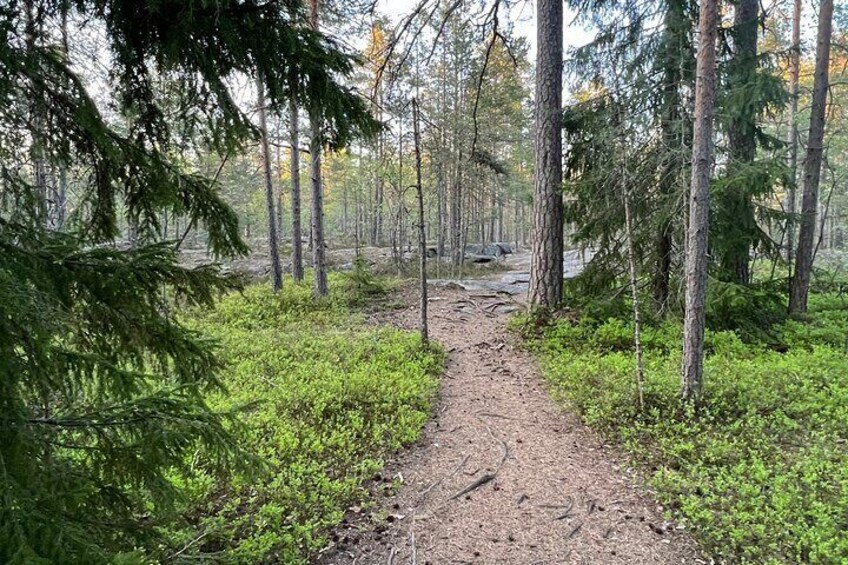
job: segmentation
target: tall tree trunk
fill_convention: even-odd
[[[716,42],[718,15],[718,0],[701,0],[699,20],[699,43],[697,56],[691,186],[689,198],[689,211],[686,264],[684,335],[681,397],[686,401],[697,401],[702,386],[703,376],[706,290],[707,286],[707,257],[710,173],[712,164],[713,125],[716,73]]]
[[[731,228],[724,236],[725,242],[720,251],[721,273],[726,280],[740,284],[748,284],[750,280],[750,252],[756,241],[758,229],[754,213],[753,200],[746,183],[733,182],[722,195],[720,207],[728,217],[725,221]],[[757,32],[759,0],[739,0],[735,7],[732,35],[734,44],[732,61],[729,66],[729,89],[744,92],[755,82],[757,69]],[[728,146],[731,171],[743,171],[754,162],[756,150],[757,109],[754,103],[741,104],[728,127]]]
[[[290,158],[291,192],[292,236],[292,275],[294,280],[300,282],[304,278],[303,261],[301,195],[300,172],[299,116],[296,101],[293,94],[290,104],[290,137],[291,151]]]
[[[416,183],[418,214],[418,249],[420,272],[419,282],[420,286],[420,309],[419,328],[422,342],[426,344],[429,338],[428,333],[428,319],[427,308],[428,304],[427,291],[427,255],[424,219],[424,208],[422,174],[422,168],[419,109],[417,99],[412,99],[414,144],[416,167]]]
[[[43,101],[40,96],[36,96],[31,102],[30,109],[32,126],[30,133],[32,138],[30,151],[33,167],[33,187],[37,196],[36,208],[34,211],[39,224],[49,227],[48,222],[48,173],[42,136],[46,135],[44,131]],[[36,14],[36,7],[33,0],[24,0],[25,19],[25,42],[27,51],[36,51],[42,19],[41,14]]]
[[[280,187],[275,193],[276,210],[278,233],[278,240],[283,241],[285,237],[284,207],[284,192],[282,188],[281,139],[282,136],[279,133],[281,125],[278,119],[277,124],[277,141],[274,152],[275,156],[274,174]]]
[[[673,246],[673,222],[676,214],[672,212],[672,202],[676,202],[686,158],[686,146],[684,131],[681,90],[684,79],[683,68],[692,57],[690,36],[691,22],[687,14],[687,4],[680,0],[670,0],[667,4],[664,20],[664,36],[661,54],[663,78],[662,83],[661,130],[663,139],[664,153],[660,171],[659,188],[662,200],[660,218],[655,241],[655,266],[652,283],[654,301],[658,311],[664,311],[669,301]]]
[[[563,246],[562,147],[562,130],[561,126],[562,100],[563,10],[562,0],[537,0],[537,47],[535,145],[535,175],[534,228],[529,298],[530,307],[554,308],[561,302],[563,285]]]
[[[323,220],[323,188],[321,164],[322,140],[322,122],[320,112],[314,109],[310,109],[310,117],[311,137],[310,142],[311,164],[312,214],[311,223],[313,263],[314,275],[314,292],[316,296],[326,296],[329,291],[328,285]],[[314,31],[318,31],[318,0],[310,0],[310,24]]]
[[[463,259],[464,253],[463,232],[462,227],[463,223],[462,218],[463,207],[462,206],[463,193],[462,170],[458,165],[454,167],[453,181],[451,185],[451,237],[452,263],[453,269],[459,269]],[[458,162],[462,162],[462,150],[460,149],[458,156]]]
[[[504,236],[504,205],[503,196],[499,196],[496,202],[497,218],[497,236],[496,241],[501,242],[505,241],[506,239]]]
[[[51,188],[50,207],[48,210],[48,228],[61,231],[64,227],[66,217],[67,205],[67,192],[68,184],[67,167],[65,163],[60,163],[58,167],[58,183],[55,182],[55,175]],[[63,7],[60,14],[60,34],[62,54],[66,64],[70,63],[68,36],[67,14],[67,10]]]
[[[816,227],[816,218],[822,159],[827,96],[829,85],[829,67],[832,30],[833,0],[821,0],[820,4],[815,69],[807,150],[804,162],[804,178],[799,236],[795,264],[795,271],[791,283],[789,302],[789,313],[806,313],[808,295],[813,259],[813,243]]]
[[[376,141],[376,148],[374,179],[374,187],[373,204],[369,239],[372,246],[378,246],[382,244],[383,236],[383,212],[384,190],[384,181],[382,172],[384,141],[384,135],[382,131],[378,135]],[[381,94],[382,90],[382,83],[375,86],[374,102],[373,106],[381,122],[383,117]]]
[[[641,314],[638,290],[637,259],[633,233],[633,216],[631,208],[631,199],[627,185],[622,174],[623,192],[625,215],[626,238],[627,242],[630,284],[631,290],[632,307],[634,318],[634,343],[636,359],[636,376],[639,405],[640,410],[644,410],[644,367],[641,337]]]
[[[798,126],[797,121],[799,92],[800,52],[801,47],[800,36],[802,0],[794,0],[794,4],[792,24],[792,44],[790,58],[790,126],[788,143],[789,147],[789,165],[791,180],[787,188],[786,203],[787,218],[786,229],[786,259],[788,265],[790,280],[793,274],[793,269],[795,238],[795,226],[797,174],[798,138]]]
[[[267,125],[265,88],[261,78],[256,80],[257,92],[257,106],[259,122],[261,152],[267,211],[269,242],[269,248],[271,264],[272,286],[275,293],[282,288],[282,274],[278,246],[277,216],[275,212],[275,198],[272,181],[271,164]]]
[[[437,210],[437,228],[436,232],[437,244],[437,270],[445,253],[446,219],[447,214],[446,199],[445,176],[443,162],[438,164]]]

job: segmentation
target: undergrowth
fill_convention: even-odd
[[[364,503],[367,494],[363,484],[382,467],[385,456],[417,439],[428,416],[442,362],[439,351],[422,348],[418,335],[392,329],[369,327],[349,307],[378,292],[382,283],[359,268],[352,276],[331,276],[331,298],[315,301],[308,285],[287,284],[276,297],[263,285],[223,298],[214,311],[189,313],[186,323],[206,337],[217,341],[226,367],[222,374],[228,393],[208,398],[211,407],[222,411],[242,410],[235,431],[242,449],[257,456],[252,472],[233,472],[224,482],[201,473],[201,479],[188,481],[174,476],[188,496],[184,506],[185,526],[166,530],[162,558],[170,562],[257,563],[304,563],[326,544],[327,529],[338,523],[351,505]]]
[[[679,322],[665,322],[646,327],[642,339],[645,350],[645,411],[638,411],[631,322],[620,319],[563,319],[542,329],[518,319],[512,326],[523,330],[542,360],[543,369],[555,395],[579,412],[585,421],[624,445],[643,466],[660,500],[674,515],[694,531],[707,551],[724,563],[779,564],[799,563],[820,564],[848,563],[848,355],[848,303],[836,294],[812,295],[809,319],[775,323],[761,340],[753,332],[708,331],[704,394],[699,411],[685,414],[678,397],[682,339]]]

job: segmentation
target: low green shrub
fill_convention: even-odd
[[[786,319],[786,300],[777,283],[764,283],[748,286],[711,279],[708,288],[706,307],[707,326],[715,331],[733,330],[748,341],[768,339],[771,335],[772,328]]]
[[[555,395],[581,414],[585,421],[624,445],[644,467],[660,501],[696,533],[706,550],[724,563],[827,564],[848,562],[848,379],[848,358],[845,347],[848,330],[848,310],[836,296],[813,296],[808,323],[789,321],[773,326],[781,346],[775,349],[773,340],[757,341],[730,331],[708,331],[703,403],[697,412],[686,412],[678,399],[682,341],[678,323],[645,328],[645,411],[638,410],[631,322],[613,319],[603,323],[563,320],[544,328],[534,344]]]
[[[225,297],[212,312],[192,312],[185,322],[205,336],[218,342],[227,367],[222,376],[229,393],[207,399],[216,410],[243,410],[237,432],[242,449],[256,455],[259,463],[253,473],[233,473],[226,481],[217,482],[209,476],[181,485],[188,496],[185,527],[168,529],[163,556],[171,561],[204,559],[208,562],[253,564],[262,562],[303,563],[326,544],[326,531],[339,522],[350,505],[362,503],[367,495],[362,484],[382,467],[384,457],[417,438],[428,416],[443,362],[438,351],[422,348],[418,335],[391,329],[368,327],[345,307],[352,297],[344,290],[347,280],[331,277],[332,299],[315,301],[308,286],[287,284],[278,296],[261,286]]]
[[[340,276],[341,283],[345,291],[346,296],[350,297],[355,303],[361,303],[384,295],[389,291],[389,286],[385,278],[378,277],[366,260],[361,254],[357,254],[353,262],[353,268]]]

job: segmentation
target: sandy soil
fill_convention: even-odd
[[[522,306],[503,294],[475,294],[449,288],[431,288],[431,334],[450,354],[435,418],[428,424],[422,441],[399,457],[373,484],[380,508],[351,514],[333,538],[333,545],[315,562],[323,565],[412,564],[661,564],[704,563],[688,533],[661,519],[660,510],[638,486],[638,478],[622,457],[550,399],[532,359],[503,328],[509,314]],[[388,315],[386,322],[409,328],[416,326],[417,311],[411,307]],[[405,304],[415,304],[414,294],[408,289]],[[402,484],[399,489],[384,488],[393,482]]]

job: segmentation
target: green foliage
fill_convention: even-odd
[[[208,341],[173,318],[174,300],[207,307],[219,291],[234,286],[214,268],[181,268],[172,243],[155,243],[164,212],[206,229],[210,252],[218,257],[246,253],[234,211],[222,200],[213,181],[186,166],[194,149],[224,158],[246,147],[255,130],[226,87],[237,74],[265,81],[272,105],[281,106],[292,96],[322,120],[326,143],[335,147],[379,129],[363,100],[338,82],[353,70],[354,59],[324,36],[307,28],[300,1],[182,0],[33,0],[0,4],[0,314],[0,563],[101,563],[117,553],[156,542],[155,529],[168,525],[185,490],[169,478],[213,477],[243,458],[232,438],[239,428],[206,402],[209,392],[222,390],[217,375],[221,367]],[[104,76],[82,78],[58,42],[57,23],[63,19],[104,40],[91,48]],[[64,234],[47,230],[48,177],[57,173],[68,178],[77,195]],[[131,249],[117,244],[120,221],[126,219],[138,229]],[[141,558],[125,553],[123,562]],[[202,451],[202,463],[190,455]]]
[[[668,322],[659,327],[646,327],[642,340],[645,348],[645,411],[638,411],[631,323],[613,319],[603,323],[563,320],[545,329],[544,337],[534,342],[555,394],[577,410],[587,422],[624,444],[650,471],[649,480],[662,503],[695,532],[709,552],[728,563],[797,563],[828,564],[848,561],[848,459],[844,441],[848,432],[848,359],[845,348],[848,329],[846,307],[836,295],[812,296],[810,323],[788,321],[773,327],[781,342],[777,351],[763,343],[745,342],[733,331],[708,332],[703,404],[697,413],[687,412],[679,402],[680,326]]]
[[[786,319],[786,298],[777,288],[776,284],[767,283],[748,286],[716,280],[710,280],[707,297],[707,324],[709,328],[717,331],[728,330],[736,330],[743,338],[764,340],[769,337],[772,327]]]
[[[342,275],[343,285],[346,291],[346,295],[359,302],[361,302],[385,295],[388,290],[387,284],[385,279],[377,277],[362,254],[357,254],[353,262],[353,269]]]
[[[366,493],[361,484],[381,468],[384,456],[417,439],[428,414],[443,361],[437,352],[422,349],[417,335],[396,330],[365,327],[359,317],[349,313],[345,305],[352,299],[339,289],[347,282],[332,276],[333,299],[314,302],[309,286],[287,284],[277,296],[264,287],[250,287],[244,294],[227,296],[214,310],[191,314],[191,326],[221,344],[221,356],[228,366],[221,376],[230,393],[211,396],[210,405],[223,411],[249,405],[243,416],[243,431],[236,436],[243,451],[256,454],[264,463],[259,475],[237,473],[220,483],[210,476],[185,482],[182,486],[194,500],[185,510],[190,525],[168,531],[171,548],[191,547],[182,556],[193,561],[200,556],[212,562],[249,564],[261,562],[304,563],[326,544],[325,532],[339,522],[350,505],[363,503]]]
[[[174,303],[167,295],[191,305],[210,305],[215,293],[229,285],[211,268],[191,270],[177,266],[172,246],[161,244],[125,252],[106,247],[85,249],[74,236],[35,230],[0,220],[0,469],[0,560],[4,563],[61,563],[104,562],[107,556],[149,538],[156,523],[167,518],[177,492],[163,476],[167,469],[191,475],[194,471],[185,454],[201,446],[209,453],[204,468],[211,475],[220,464],[232,463],[236,452],[220,416],[207,406],[203,394],[221,387],[215,375],[220,367],[208,343],[168,314]]]

